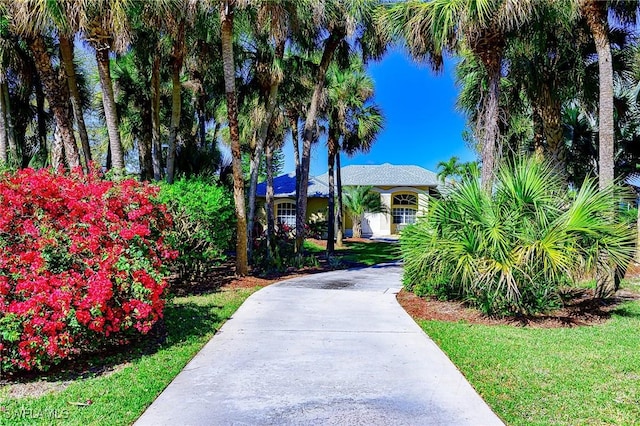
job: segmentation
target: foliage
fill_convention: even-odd
[[[268,244],[266,232],[253,237],[253,256],[252,263],[254,272],[260,274],[280,273],[286,271],[291,268],[294,270],[309,266],[317,266],[318,262],[314,255],[300,255],[295,252],[295,233],[293,228],[286,224],[281,223],[276,226],[276,232],[270,243],[270,248]]]
[[[212,179],[204,177],[183,177],[170,184],[163,183],[157,199],[166,204],[174,219],[174,226],[167,236],[167,243],[179,253],[175,264],[182,275],[189,272],[205,271],[208,266],[215,265],[226,257],[225,252],[231,249],[234,241],[235,217],[232,197],[228,189],[218,184]]]
[[[0,177],[0,204],[4,207],[0,222],[0,339],[1,366],[3,371],[42,369],[72,355],[94,350],[105,344],[120,344],[135,333],[147,333],[162,314],[166,284],[162,277],[164,261],[175,257],[175,253],[165,246],[161,234],[172,222],[163,205],[151,201],[157,188],[130,180],[115,182],[103,180],[97,171],[82,175],[79,170],[64,175],[45,170],[26,169]]]
[[[309,218],[306,225],[307,229],[304,234],[311,238],[320,239],[326,238],[328,227],[328,222],[327,215],[322,212],[314,212]]]
[[[598,261],[605,252],[616,268],[624,268],[633,254],[634,242],[633,233],[627,224],[619,222],[615,211],[614,188],[599,192],[595,181],[587,179],[572,200],[564,190],[560,179],[553,171],[552,166],[534,158],[522,158],[501,167],[493,193],[489,194],[481,189],[476,179],[463,179],[439,200],[432,200],[427,217],[403,231],[401,242],[405,268],[405,285],[417,293],[465,300],[488,314],[499,315],[537,312],[552,308],[558,303],[557,290],[560,285],[603,267]]]
[[[355,186],[345,188],[343,195],[343,204],[344,208],[351,217],[353,224],[353,237],[361,237],[362,233],[362,221],[364,213],[382,213],[388,211],[381,200],[380,194],[372,190],[372,186]]]

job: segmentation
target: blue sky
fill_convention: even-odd
[[[385,124],[384,129],[369,153],[357,155],[351,158],[345,156],[341,157],[343,166],[353,164],[411,164],[418,165],[435,172],[438,162],[447,160],[455,155],[462,161],[470,161],[475,159],[475,153],[467,147],[462,138],[462,133],[465,127],[465,118],[454,108],[458,91],[454,82],[454,67],[451,61],[446,62],[444,72],[436,75],[425,65],[417,65],[401,51],[392,51],[380,62],[369,64],[368,69],[375,82],[375,98],[385,114]],[[313,148],[310,175],[317,175],[325,173],[327,169],[327,158],[325,140],[321,139]],[[284,172],[294,171],[293,153],[290,142],[285,145],[285,159]]]

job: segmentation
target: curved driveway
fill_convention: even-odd
[[[366,268],[317,274],[285,281],[265,288],[252,295],[137,421],[136,425],[452,425],[498,425],[502,423],[442,352],[397,303],[395,295],[401,287],[401,266],[389,264]]]

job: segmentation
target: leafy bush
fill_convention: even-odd
[[[309,218],[305,227],[305,235],[310,238],[321,239],[326,238],[328,230],[328,218],[326,213],[322,212],[314,212]]]
[[[629,226],[618,219],[615,200],[623,195],[614,187],[599,192],[596,181],[588,179],[571,198],[549,165],[534,159],[521,159],[501,167],[492,194],[483,191],[476,179],[467,178],[451,186],[440,200],[431,200],[427,217],[402,231],[401,245],[405,266],[404,285],[417,293],[465,300],[490,315],[510,315],[516,313],[533,313],[553,308],[560,303],[557,291],[560,286],[603,267],[602,258],[609,258],[609,267],[625,266],[633,253],[634,239]]]
[[[318,262],[315,256],[311,256],[298,255],[295,251],[295,233],[293,228],[283,223],[281,223],[276,226],[275,234],[271,241],[270,251],[267,246],[267,238],[266,231],[261,234],[254,237],[252,244],[253,253],[252,258],[253,271],[260,274],[279,273],[292,269],[298,269],[309,266],[317,266]]]
[[[124,180],[116,183],[102,179],[96,170],[85,176],[78,171],[64,175],[45,170],[27,169],[0,176],[0,295],[0,366],[4,372],[20,369],[43,369],[71,355],[93,350],[104,344],[122,343],[133,334],[147,332],[162,315],[164,304],[163,295],[166,285],[162,275],[162,262],[176,255],[165,247],[160,233],[172,223],[163,206],[151,201],[158,189],[132,180]]]
[[[174,219],[174,225],[173,230],[167,234],[167,241],[169,245],[180,253],[176,263],[182,276],[188,273],[204,273],[209,266],[214,265],[225,259],[225,252],[233,247],[235,240],[235,215],[232,197],[228,190],[211,179],[202,177],[180,178],[172,184],[162,184],[158,199],[167,206]]]

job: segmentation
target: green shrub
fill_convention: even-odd
[[[202,274],[206,272],[208,267],[216,265],[226,258],[226,252],[233,247],[235,240],[235,215],[232,197],[228,190],[210,178],[200,177],[180,178],[172,184],[163,183],[158,197],[160,201],[166,204],[174,219],[174,225],[173,230],[167,234],[167,242],[180,253],[175,265],[179,273],[183,276],[187,274]]]
[[[600,192],[595,181],[588,179],[571,198],[549,164],[528,158],[504,165],[499,171],[492,194],[483,191],[476,179],[468,178],[451,186],[442,199],[431,201],[428,214],[416,224],[404,229],[400,240],[405,266],[404,284],[417,293],[453,299],[462,299],[491,315],[531,314],[559,306],[558,288],[576,277],[594,272],[604,258],[609,258],[610,267],[625,267],[633,252],[634,237],[630,227],[618,218],[615,200],[623,196],[622,189],[613,187]]]

